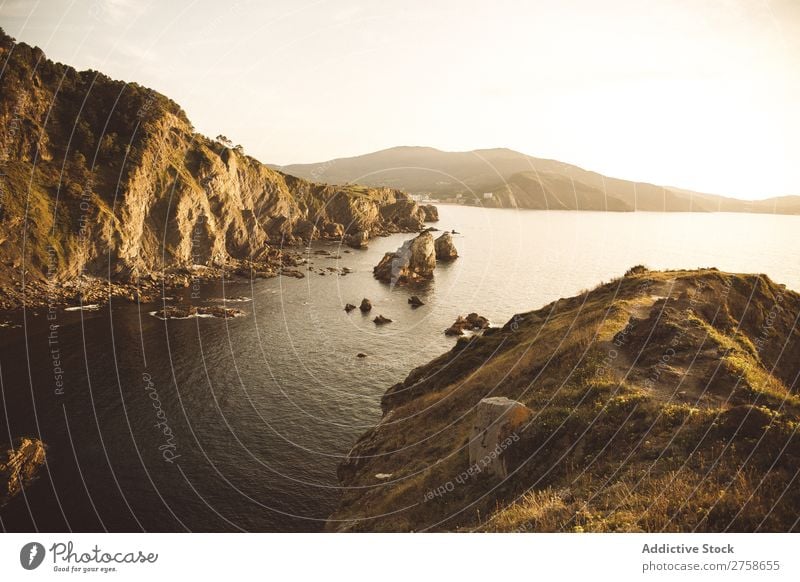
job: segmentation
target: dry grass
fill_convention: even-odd
[[[742,311],[743,304],[768,306],[778,286],[751,276],[730,275],[710,270],[699,272],[641,273],[525,314],[503,330],[465,343],[414,374],[414,398],[389,405],[393,419],[404,420],[364,435],[362,453],[383,456],[349,468],[344,485],[364,485],[378,472],[402,475],[402,483],[376,495],[346,494],[346,502],[336,516],[349,518],[396,511],[384,520],[357,522],[348,529],[385,530],[578,531],[790,531],[800,513],[800,489],[790,486],[800,463],[798,397],[779,379],[796,373],[796,359],[780,359],[774,371],[761,362],[768,345],[754,345],[762,318]],[[425,492],[453,480],[467,467],[466,445],[476,403],[489,394],[507,396],[525,403],[533,412],[533,421],[521,432],[519,442],[505,453],[513,474],[506,480],[470,479],[442,497],[420,504]],[[798,339],[784,323],[793,319],[778,319],[770,337],[787,344],[787,353],[796,353]],[[788,313],[800,312],[800,296],[786,291],[783,305]],[[651,373],[666,352],[671,356],[658,377]],[[631,322],[633,328],[619,345],[613,339]]]

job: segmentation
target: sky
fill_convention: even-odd
[[[149,86],[171,97],[184,108],[198,131],[210,136],[222,133],[263,162],[281,164],[324,161],[402,145],[428,146],[454,151],[505,146],[538,157],[557,159],[617,177],[753,199],[800,193],[800,1],[796,0],[390,0],[353,1],[291,0],[0,0],[0,25],[17,40],[42,47],[49,58]]]

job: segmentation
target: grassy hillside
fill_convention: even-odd
[[[505,326],[478,337],[459,339],[451,351],[417,369],[383,396],[383,420],[359,440],[339,470],[345,490],[339,509],[327,524],[331,530],[630,531],[799,531],[800,491],[795,485],[800,459],[798,375],[800,371],[800,296],[764,276],[728,274],[716,270],[656,272],[637,267],[623,277],[574,297],[513,317]],[[478,402],[489,396],[504,396],[529,406],[531,419],[516,430],[516,440],[501,454],[509,469],[507,479],[483,474],[463,478],[470,465],[468,450]]]

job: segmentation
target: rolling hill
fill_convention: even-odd
[[[427,147],[396,147],[360,156],[337,159],[319,163],[281,166],[280,170],[295,176],[337,184],[359,183],[369,186],[386,186],[444,201],[495,207],[534,209],[695,212],[756,212],[786,214],[800,214],[800,196],[787,196],[758,201],[749,201],[677,188],[613,178],[559,161],[537,158],[509,149],[489,149],[464,152],[447,152]]]

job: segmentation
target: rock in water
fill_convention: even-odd
[[[485,317],[473,312],[466,316],[466,321],[468,325],[468,329],[473,331],[477,331],[482,330],[488,328],[489,324],[489,320]]]
[[[350,234],[345,237],[345,243],[349,246],[356,249],[364,249],[368,247],[369,239],[369,234],[364,231],[357,231],[356,233]]]
[[[371,311],[372,307],[371,301],[369,299],[365,298],[363,298],[359,308],[362,313],[367,313]]]
[[[459,315],[451,327],[445,330],[445,335],[452,336],[463,336],[464,330],[475,331],[479,331],[487,329],[489,326],[489,320],[485,317],[479,315],[473,312],[464,317]]]
[[[392,320],[383,316],[384,315],[379,315],[374,318],[373,322],[377,325],[382,325],[387,324],[392,322]]]
[[[226,319],[243,316],[244,312],[242,310],[217,306],[205,306],[197,307],[190,305],[167,305],[163,309],[152,312],[151,315],[159,319],[165,320],[170,319],[185,319],[197,317],[210,317]]]
[[[439,220],[438,210],[436,206],[429,204],[427,205],[421,205],[420,207],[424,214],[424,222],[435,222]]]
[[[344,226],[340,223],[333,222],[329,222],[324,224],[322,230],[324,238],[333,239],[341,239],[344,234]]]
[[[352,304],[347,303],[344,308],[344,310],[348,313],[356,309],[356,306]]]
[[[0,448],[0,507],[16,495],[29,483],[36,477],[40,469],[44,465],[46,457],[44,443],[37,439],[24,437],[17,440],[16,447],[12,445]]]
[[[390,285],[415,284],[432,278],[436,262],[434,242],[433,236],[426,231],[413,239],[406,241],[395,253],[386,253],[379,263],[373,270],[374,277]]]
[[[450,336],[460,336],[464,334],[464,329],[467,327],[467,323],[463,316],[459,315],[455,321],[450,327],[445,330],[445,335]]]
[[[458,257],[458,253],[454,245],[451,233],[445,232],[435,241],[435,252],[437,260],[448,261],[454,260]]]
[[[529,408],[520,402],[503,397],[490,397],[481,399],[477,406],[476,417],[471,429],[469,444],[469,464],[478,471],[478,475],[494,475],[501,478],[507,478],[509,468],[506,461],[506,452],[519,438],[519,433],[530,420],[533,414]]]
[[[412,295],[408,300],[408,304],[409,304],[414,308],[419,307],[424,305],[424,302],[416,295]]]

